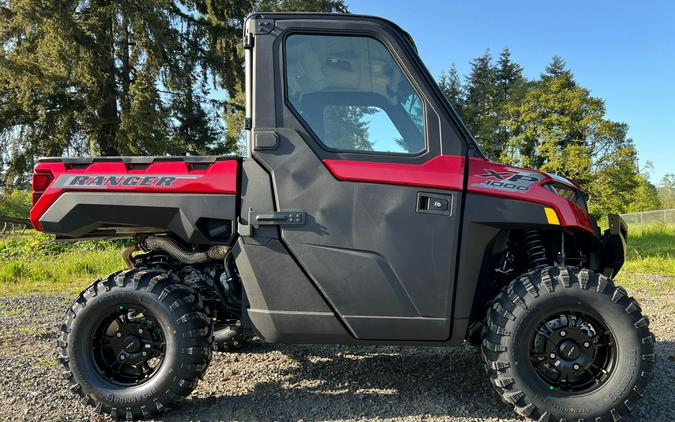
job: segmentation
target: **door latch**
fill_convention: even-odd
[[[453,195],[446,195],[423,192],[418,192],[417,197],[417,206],[416,211],[419,213],[423,213],[441,215],[452,215]]]
[[[264,212],[253,211],[253,209],[249,209],[248,216],[248,224],[244,224],[239,218],[238,225],[238,233],[243,236],[252,236],[253,234],[254,228],[258,228],[261,226],[300,226],[305,224],[306,214],[303,210],[270,211]]]

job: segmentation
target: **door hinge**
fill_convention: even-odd
[[[244,45],[243,43],[244,49],[252,49],[254,45],[254,34],[250,32],[249,32],[245,34],[244,41]]]

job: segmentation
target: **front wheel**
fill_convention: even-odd
[[[172,273],[150,269],[137,268],[116,273],[95,282],[78,297],[68,311],[59,342],[64,375],[69,381],[70,389],[82,396],[87,403],[94,406],[97,412],[128,420],[148,417],[170,408],[192,391],[211,360],[212,323],[206,315],[197,291],[185,285]]]
[[[528,273],[512,282],[499,296],[487,314],[482,336],[482,352],[491,381],[504,401],[524,417],[540,421],[567,420],[614,421],[629,413],[644,393],[654,362],[654,338],[637,302],[629,296],[623,288],[615,286],[612,281],[591,271],[570,267],[547,267]]]

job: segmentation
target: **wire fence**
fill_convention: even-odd
[[[620,215],[628,225],[652,225],[656,224],[661,225],[675,225],[675,209],[666,209],[662,210],[658,210],[624,214]]]
[[[28,229],[32,227],[30,220],[26,219],[7,216],[0,215],[0,237],[12,235],[21,235],[25,233]]]

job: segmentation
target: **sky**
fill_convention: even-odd
[[[496,57],[505,46],[511,50],[513,60],[522,65],[528,78],[537,78],[554,55],[561,56],[575,75],[577,82],[605,101],[608,119],[629,123],[629,135],[637,145],[641,166],[648,160],[655,165],[649,176],[657,185],[665,173],[675,173],[675,1],[657,1],[641,2],[594,0],[590,1],[480,0],[455,1],[429,0],[347,0],[350,12],[380,16],[396,22],[414,38],[422,59],[436,78],[454,63],[462,76],[470,71],[469,62],[489,48]]]

